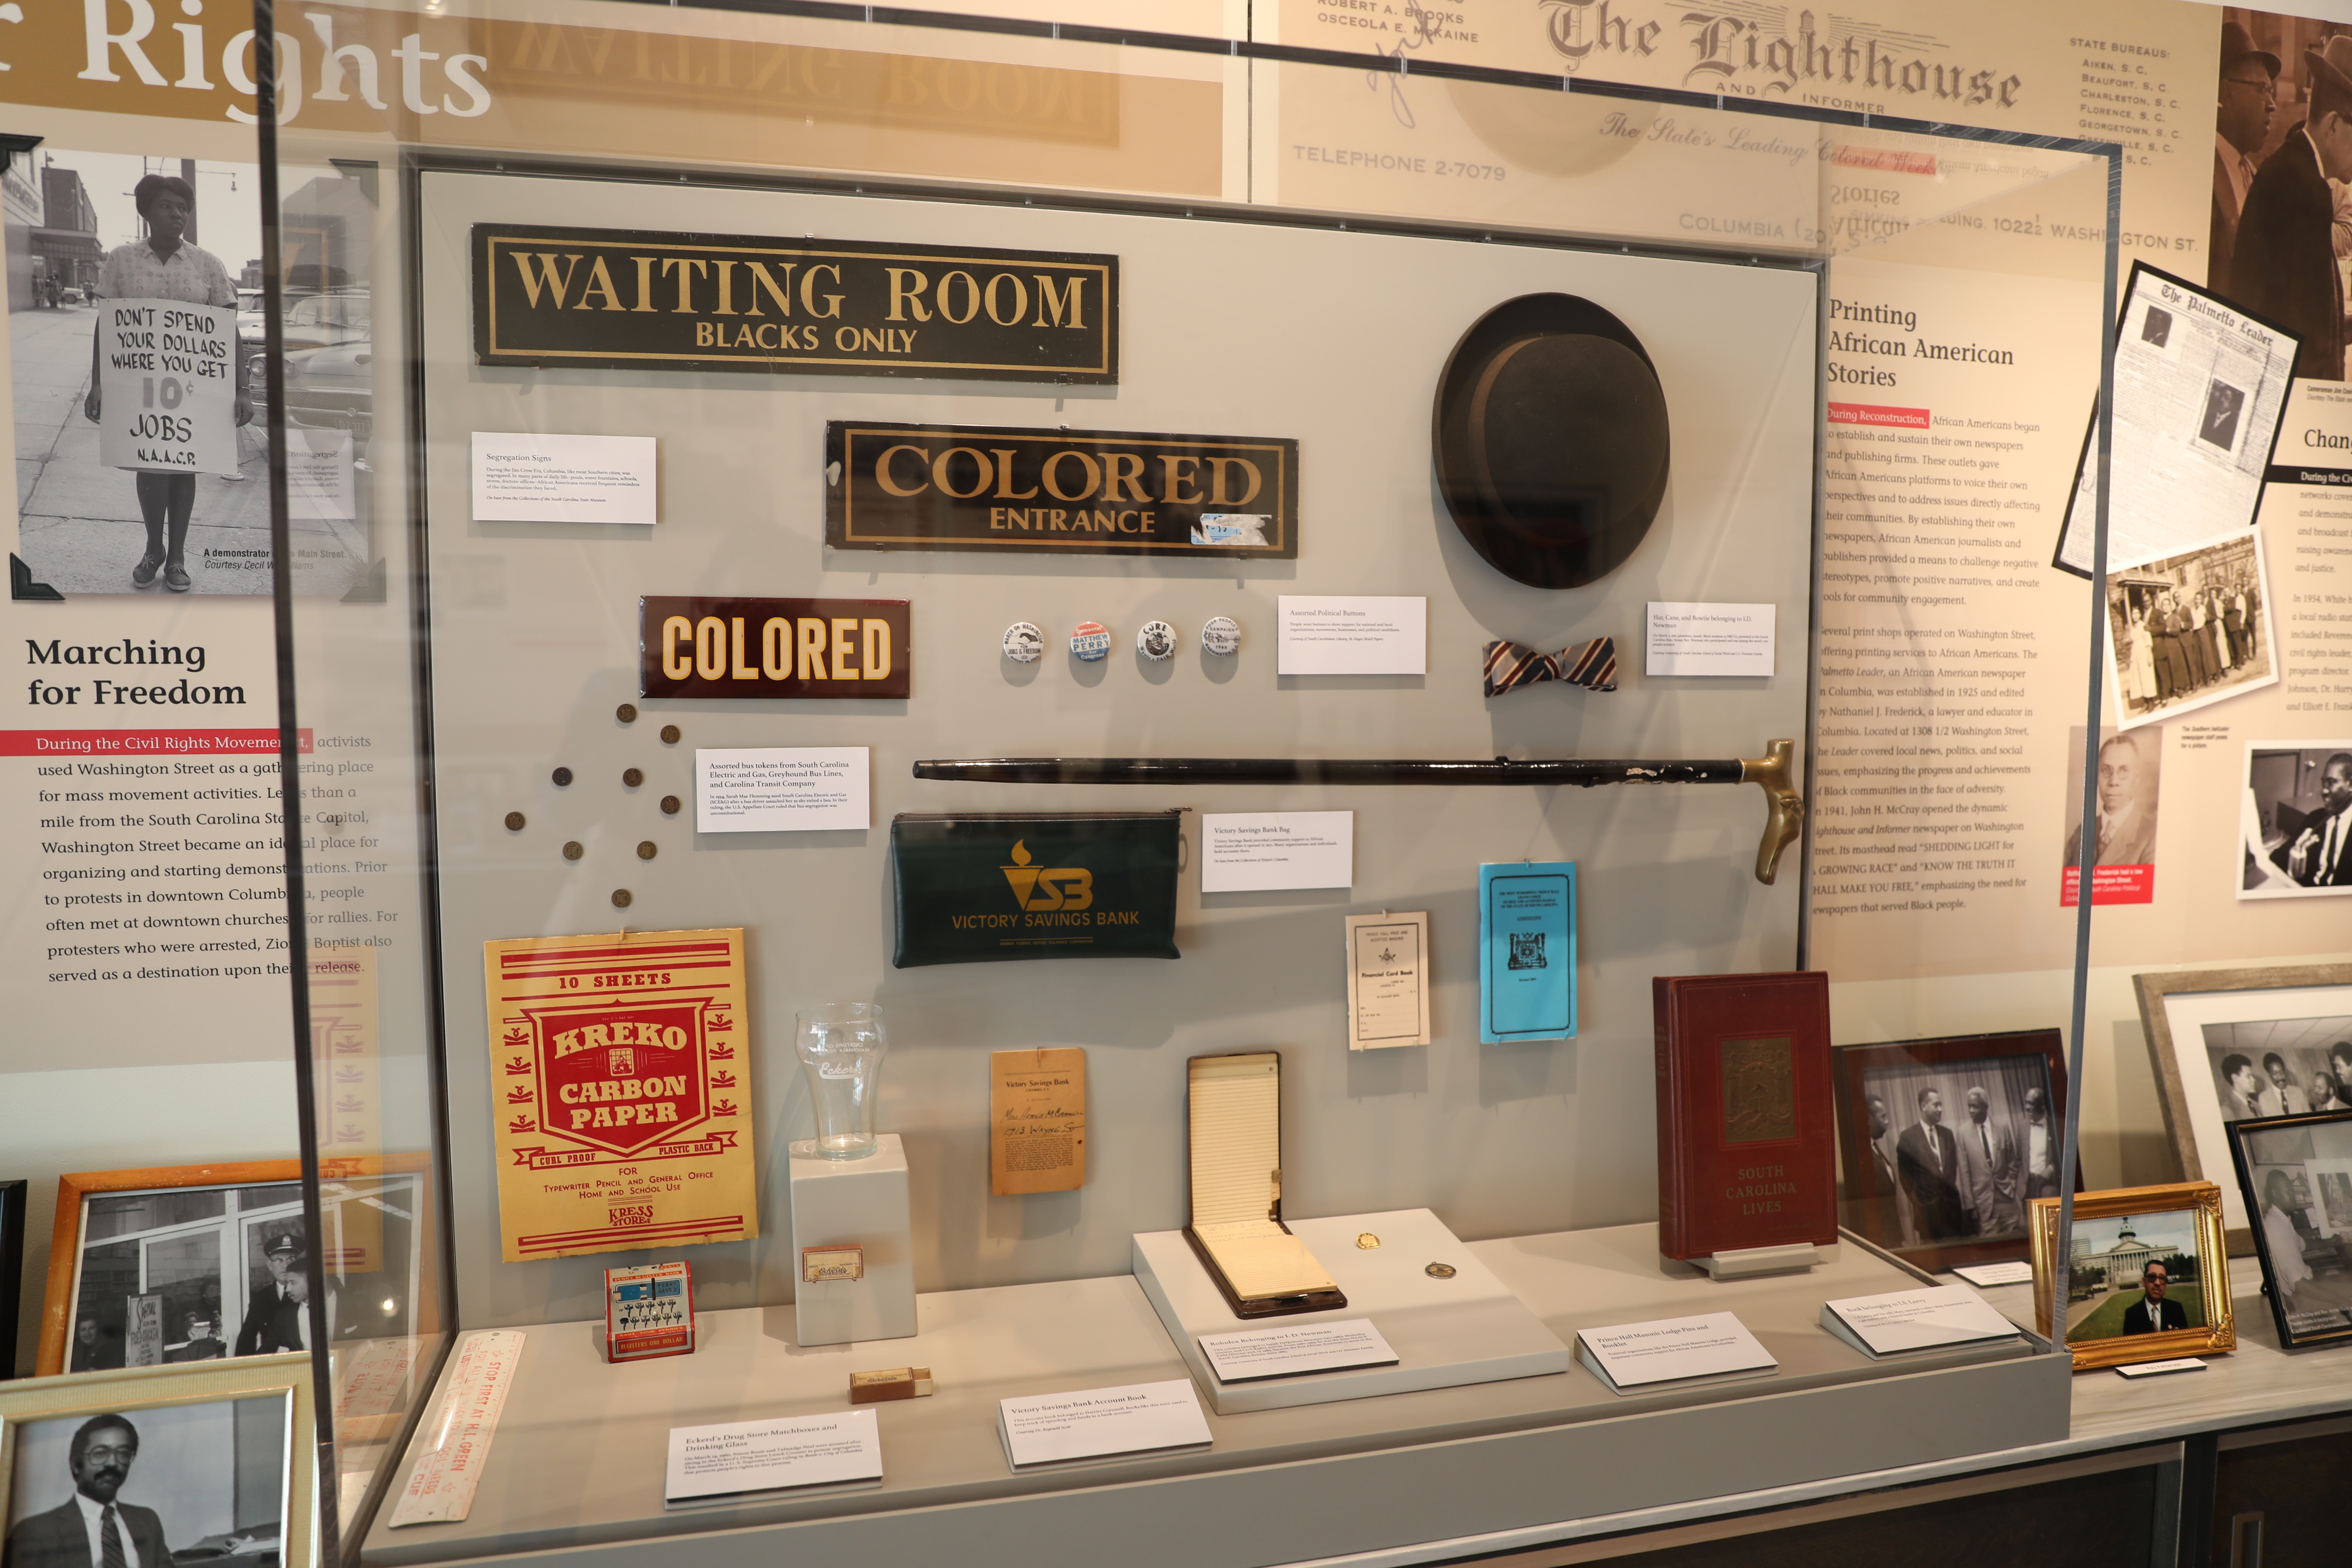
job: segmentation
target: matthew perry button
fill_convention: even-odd
[[[1111,640],[1108,629],[1100,623],[1087,621],[1077,625],[1070,639],[1070,652],[1082,662],[1099,662],[1107,657]]]
[[[1201,642],[1204,650],[1213,655],[1230,656],[1237,652],[1241,640],[1240,629],[1236,622],[1226,616],[1220,616],[1210,618],[1202,628]]]
[[[1044,641],[1042,630],[1031,622],[1015,622],[1004,631],[1002,640],[1003,654],[1008,659],[1018,664],[1030,664],[1037,662],[1042,655]]]
[[[1136,643],[1137,653],[1152,661],[1163,661],[1171,658],[1176,649],[1177,635],[1173,626],[1165,621],[1157,619],[1147,622],[1138,632]]]

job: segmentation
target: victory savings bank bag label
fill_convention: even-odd
[[[1179,957],[1174,933],[1181,848],[1181,812],[899,816],[892,823],[898,967],[1044,958]]]
[[[740,928],[498,941],[484,943],[503,1258],[509,1261],[749,1238],[758,1236],[751,1118],[743,931]]]

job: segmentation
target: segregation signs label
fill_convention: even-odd
[[[233,473],[237,468],[234,416],[236,353],[235,314],[229,308],[193,305],[178,300],[137,298],[100,301],[100,463],[109,467],[171,472]]]

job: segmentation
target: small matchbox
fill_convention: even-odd
[[[935,1388],[929,1368],[904,1367],[872,1372],[852,1373],[848,1397],[854,1405],[929,1396]]]
[[[844,1244],[805,1247],[801,1250],[803,1283],[812,1283],[860,1280],[864,1277],[863,1246]]]
[[[644,1267],[604,1270],[607,1310],[605,1360],[616,1363],[692,1352],[696,1349],[690,1267],[685,1260]]]

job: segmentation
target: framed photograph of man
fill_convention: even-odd
[[[2224,1353],[2235,1349],[2235,1331],[2221,1215],[2221,1189],[2210,1182],[2198,1182],[2081,1194],[2076,1196],[2067,1273],[2066,1342],[2077,1372],[2178,1357]],[[2038,1331],[2053,1336],[2052,1310],[2057,1269],[2057,1198],[2034,1202],[2032,1244]]]
[[[266,1354],[310,1348],[307,1262],[311,1244],[302,1213],[297,1161],[68,1173],[60,1179],[36,1371],[49,1373]],[[425,1205],[421,1156],[397,1153],[326,1162],[322,1167],[320,1261],[333,1339],[405,1335],[436,1317],[425,1269],[431,1217]]]
[[[2242,1198],[2253,1221],[2252,1234],[2282,1347],[2352,1342],[2352,1109],[2321,1114],[2233,1122],[2228,1128]]]
[[[2231,1122],[2352,1109],[2352,963],[2177,972],[2134,976],[2166,1126],[2186,1180],[2208,1180],[2230,1171],[2234,1163],[2226,1130]],[[2223,1188],[2223,1216],[2228,1249],[2239,1257],[2255,1251],[2250,1215],[2241,1192],[2233,1185]]]
[[[2059,1153],[2067,1089],[2063,1050],[2057,1028],[1837,1047],[1833,1081],[1841,1165],[1841,1213],[1844,1227],[1925,1268],[2024,1258],[2028,1248],[2028,1204],[2060,1193]]]
[[[2352,739],[2307,746],[2291,742],[2251,742],[2242,806],[2241,865],[2237,897],[2242,900],[2297,899],[2352,893]]]
[[[6,1506],[0,1568],[173,1568],[177,1564],[220,1558],[247,1568],[309,1568],[316,1552],[315,1441],[310,1357],[283,1355],[239,1362],[173,1364],[26,1380],[0,1389],[0,1497]]]

